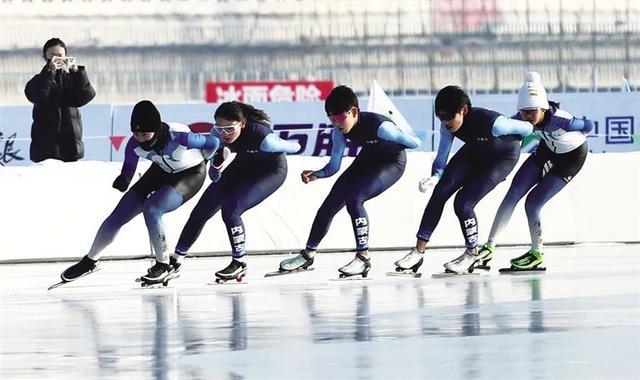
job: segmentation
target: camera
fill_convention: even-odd
[[[71,67],[75,65],[75,59],[76,58],[67,56],[68,57],[54,57],[53,60],[56,65],[57,68],[62,70],[68,73],[70,68]]]

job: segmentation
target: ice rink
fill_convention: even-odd
[[[151,261],[103,261],[99,272],[52,291],[46,290],[70,263],[0,265],[0,379],[416,379],[639,379],[640,371],[640,245],[612,245],[581,245],[546,248],[547,273],[532,275],[500,275],[497,271],[526,248],[499,249],[490,273],[435,279],[430,275],[441,271],[442,263],[460,254],[460,250],[432,250],[422,268],[423,278],[416,279],[385,276],[404,251],[374,253],[369,280],[330,281],[337,278],[337,268],[350,260],[353,253],[324,253],[317,257],[314,271],[264,279],[263,274],[276,269],[283,256],[249,256],[249,272],[245,284],[209,285],[215,271],[224,267],[230,258],[188,259],[182,267],[182,277],[171,282],[168,288],[142,289],[133,280],[145,272]]]

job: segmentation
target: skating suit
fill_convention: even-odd
[[[175,251],[185,254],[197,239],[207,221],[220,210],[226,228],[234,259],[245,255],[245,229],[241,216],[246,211],[258,205],[277,190],[284,183],[287,173],[287,165],[285,153],[294,154],[301,148],[298,143],[281,139],[272,131],[270,125],[255,122],[246,124],[238,138],[228,146],[237,155],[221,174],[219,179],[208,187],[192,212],[181,234]]]
[[[192,140],[189,136],[197,136],[185,125],[177,123],[166,123],[160,128],[167,128],[162,133],[166,133],[166,141],[155,149],[149,151],[143,150],[134,138],[130,138],[125,149],[125,160],[120,174],[130,180],[135,173],[139,157],[143,157],[153,161],[152,165],[136,183],[127,191],[113,211],[100,227],[88,256],[94,260],[98,259],[101,251],[112,242],[121,227],[139,214],[143,213],[149,234],[149,237],[158,261],[167,263],[169,259],[162,217],[165,213],[175,210],[191,198],[202,188],[206,175],[205,159],[218,147],[219,140],[213,136],[207,137],[207,144],[203,144],[199,147],[181,145],[178,141]]]
[[[306,247],[315,250],[327,232],[332,220],[336,213],[346,206],[350,216],[355,237],[357,250],[368,250],[369,220],[364,206],[364,202],[379,195],[399,180],[405,169],[406,163],[406,148],[417,148],[420,144],[420,140],[403,132],[387,117],[369,112],[360,112],[356,123],[348,133],[343,135],[338,129],[332,129],[332,149],[330,161],[324,168],[313,173],[318,178],[330,177],[339,170],[347,142],[358,144],[362,148],[352,163],[339,177],[318,211],[313,223]]]
[[[541,211],[544,205],[567,185],[583,167],[588,151],[586,136],[593,128],[594,124],[591,120],[575,118],[567,112],[558,108],[553,102],[542,122],[534,127],[534,132],[541,140],[535,152],[529,156],[516,173],[509,189],[496,214],[488,241],[493,242],[508,223],[515,207],[520,200],[528,193],[525,203],[525,209],[528,221],[533,249],[541,251],[542,243]],[[519,113],[513,118],[520,119]]]
[[[474,210],[477,203],[507,177],[517,163],[520,152],[520,143],[523,136],[530,134],[532,126],[528,123],[507,118],[494,111],[478,107],[470,107],[463,120],[462,126],[453,134],[441,125],[441,139],[437,155],[432,167],[432,175],[441,175],[440,179],[435,187],[423,214],[417,237],[428,242],[440,219],[446,202],[457,191],[454,202],[454,209],[459,221],[465,241],[465,245],[470,248],[477,246],[478,234],[477,220]],[[450,151],[453,137],[459,138],[465,143],[444,166]]]

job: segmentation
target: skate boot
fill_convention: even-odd
[[[169,264],[156,261],[156,262],[152,267],[148,269],[147,274],[140,277],[140,281],[142,286],[146,286],[160,284],[167,287],[168,281],[172,278],[171,276],[174,271],[173,267]]]
[[[475,255],[467,249],[461,256],[444,264],[445,272],[450,273],[461,274],[472,273],[475,265],[479,258],[477,254]]]
[[[175,256],[171,256],[170,258],[170,262],[169,263],[173,269],[173,272],[176,273],[180,271],[180,268],[182,264],[179,262]]]
[[[235,259],[232,259],[231,263],[223,269],[215,273],[216,279],[216,283],[220,284],[230,280],[234,280],[234,279],[238,282],[242,282],[242,279],[246,276],[247,268],[247,263],[239,261]]]
[[[286,259],[281,262],[279,266],[279,272],[290,272],[303,270],[307,270],[314,262],[314,258],[307,255],[304,249],[299,252],[299,254],[291,258]]]
[[[487,265],[492,258],[494,253],[494,248],[493,244],[489,243],[484,243],[478,252],[478,260],[475,265],[475,268],[479,269],[490,270],[491,266]]]
[[[79,262],[66,269],[61,275],[61,280],[64,282],[70,282],[87,275],[93,272],[98,270],[98,261],[92,259],[85,255]]]
[[[416,248],[412,248],[411,251],[402,258],[394,263],[396,267],[396,272],[406,272],[411,271],[415,274],[423,263],[424,259],[424,253],[419,252]]]
[[[364,278],[366,278],[371,267],[370,260],[364,258],[358,254],[356,254],[354,259],[350,262],[337,270],[340,272],[339,278],[344,278],[353,276],[360,275]]]
[[[532,249],[520,256],[511,260],[511,268],[515,270],[536,270],[543,261],[543,253],[539,251]]]

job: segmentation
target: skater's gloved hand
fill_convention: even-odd
[[[432,176],[430,177],[426,177],[420,180],[419,183],[419,187],[418,187],[420,192],[425,193],[432,191],[434,187],[435,187],[439,180],[439,176]]]
[[[213,162],[212,162],[209,168],[208,175],[209,173],[209,177],[214,183],[219,181],[219,180],[221,176],[221,171],[213,165]]]
[[[225,147],[222,148],[217,150],[213,156],[212,160],[211,161],[211,166],[216,168],[217,170],[221,169],[224,162],[229,156],[231,152],[229,148],[225,146]]]
[[[128,188],[130,183],[130,179],[125,176],[121,174],[113,181],[112,187],[120,191],[121,192],[125,192]]]

